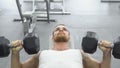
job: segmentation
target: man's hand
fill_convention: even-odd
[[[103,40],[99,42],[99,47],[103,52],[103,53],[107,54],[111,52],[112,48],[111,46],[111,42],[110,42]]]
[[[12,44],[11,42],[12,46],[18,46],[14,48],[12,48],[12,53],[19,53],[22,49],[23,48],[22,45],[22,41],[20,40],[15,40],[17,41],[13,41]]]

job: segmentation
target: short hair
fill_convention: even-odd
[[[59,24],[57,25],[56,26],[56,27],[62,25],[63,26],[67,26],[64,24]]]

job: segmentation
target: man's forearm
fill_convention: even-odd
[[[111,68],[111,53],[106,53],[108,54],[104,53],[103,54],[103,61],[101,63],[101,68]]]
[[[22,68],[19,57],[19,53],[12,53],[11,58],[11,68]]]

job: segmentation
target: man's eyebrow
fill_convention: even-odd
[[[59,29],[60,27],[56,27],[55,29]],[[66,27],[62,27],[63,28],[68,29]]]
[[[55,30],[60,28],[58,27],[56,28],[55,29]]]

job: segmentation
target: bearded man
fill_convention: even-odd
[[[20,57],[19,53],[23,47],[22,46],[22,42],[19,40],[14,41],[12,42],[12,46],[17,46],[17,47],[12,49],[11,60],[11,68],[111,68],[111,48],[106,48],[106,46],[110,46],[111,44],[111,43],[107,41],[103,41],[103,40],[99,43],[99,47],[103,53],[103,58],[101,62],[96,60],[87,54],[88,53],[83,52],[83,50],[75,49],[70,49],[69,45],[70,39],[70,33],[69,31],[64,24],[60,24],[56,26],[54,31],[53,32],[52,38],[53,42],[53,47],[52,49],[40,51],[39,53],[34,55],[23,63],[21,63],[19,57]]]

